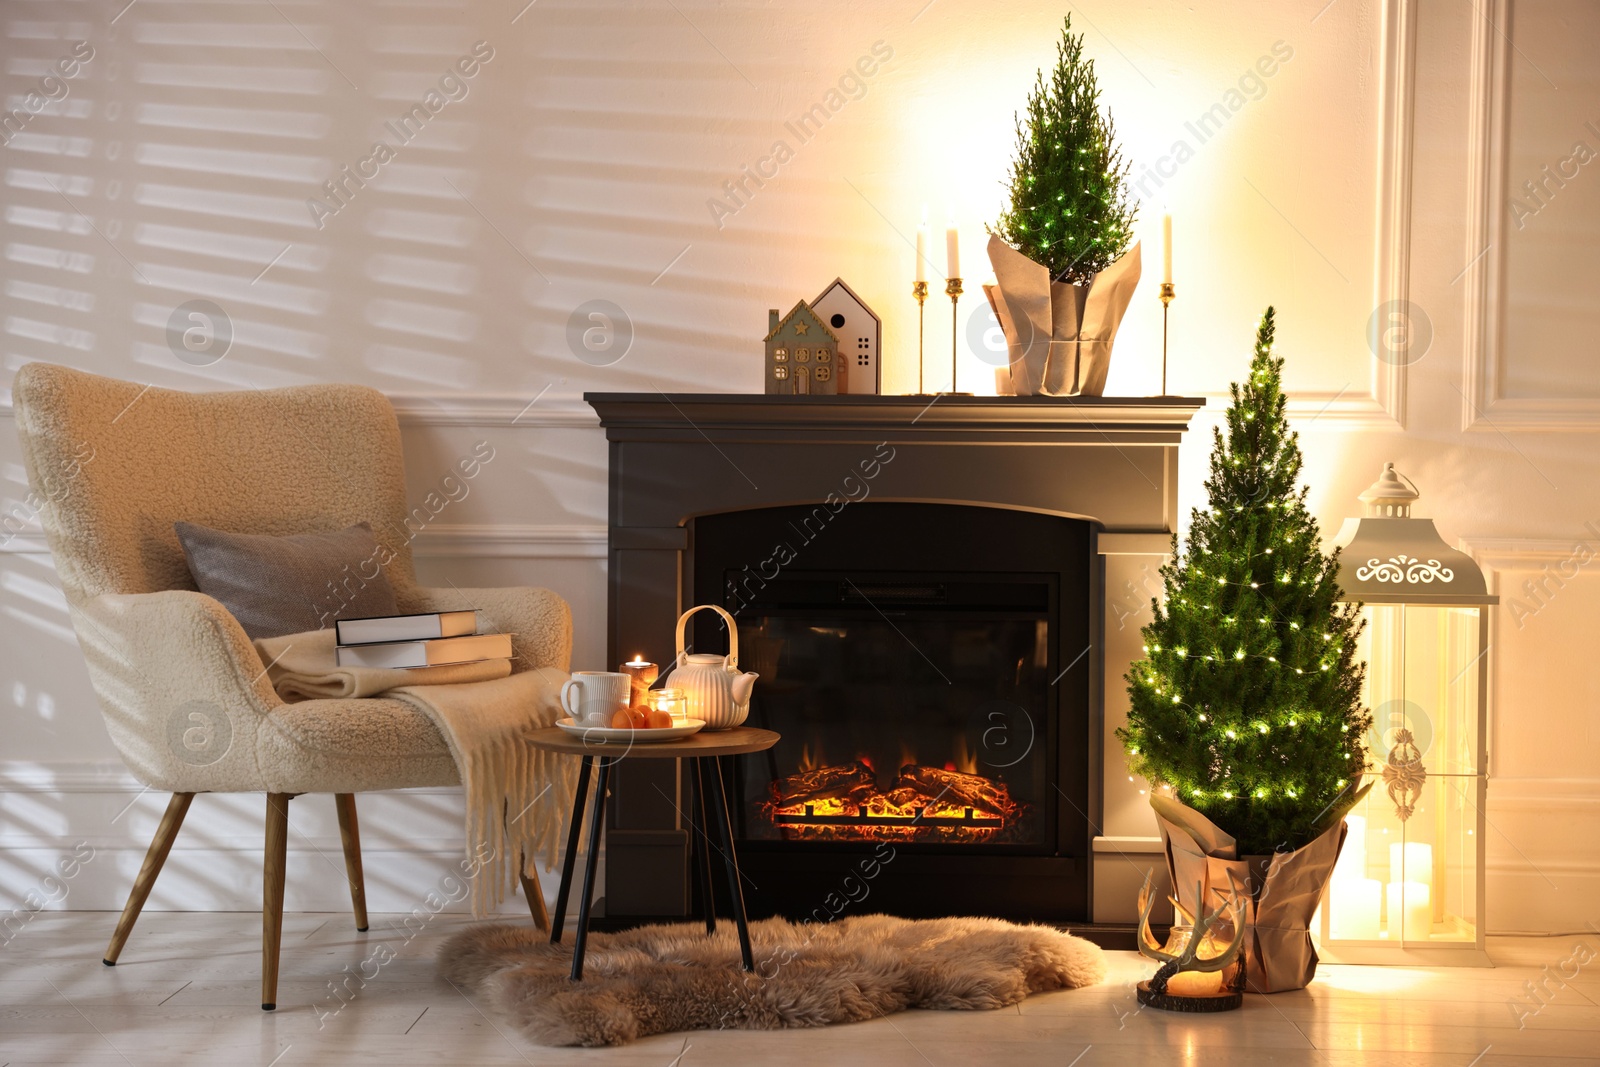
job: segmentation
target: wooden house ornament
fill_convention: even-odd
[[[881,320],[842,279],[837,278],[809,305],[818,317],[827,324],[837,339],[837,358],[840,368],[838,393],[879,395],[881,389],[880,353],[881,349]]]
[[[838,338],[811,307],[802,300],[781,320],[777,309],[769,310],[769,332],[765,339],[766,367],[766,394],[791,395],[829,395],[845,392],[845,365],[838,360]]]

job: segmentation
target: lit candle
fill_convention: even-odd
[[[960,278],[958,231],[953,221],[948,221],[946,235],[947,249],[947,279]]]
[[[1172,284],[1172,215],[1166,212],[1163,216],[1163,283]]]
[[[687,703],[684,691],[677,688],[668,687],[650,692],[650,704],[654,709],[668,712],[676,725],[685,725],[687,721]]]
[[[1330,934],[1332,938],[1347,940],[1377,940],[1379,936],[1383,890],[1383,882],[1361,877],[1335,881],[1330,892]]]
[[[656,664],[643,659],[642,654],[637,654],[633,659],[621,665],[619,669],[622,673],[629,675],[632,680],[631,696],[630,703],[636,705],[646,703],[645,693],[658,677],[659,670]]]
[[[1429,885],[1416,881],[1391,881],[1387,887],[1388,919],[1389,940],[1421,940],[1431,937],[1432,911]]]
[[[1413,881],[1429,887],[1432,883],[1432,850],[1430,844],[1419,842],[1407,842],[1390,844],[1390,882]]]
[[[1223,976],[1221,971],[1202,972],[1180,971],[1169,978],[1167,982],[1167,993],[1178,996],[1204,996],[1215,995],[1221,991],[1223,983]]]
[[[1333,880],[1340,881],[1363,879],[1365,875],[1367,821],[1365,817],[1353,814],[1346,817],[1347,831],[1343,846],[1333,873]]]
[[[926,282],[926,245],[928,230],[926,218],[926,209],[924,209],[924,217],[918,227],[916,237],[916,248],[915,281],[920,282]]]
[[[1166,988],[1169,994],[1181,996],[1208,996],[1220,992],[1223,984],[1222,971],[1181,971],[1169,977]],[[1175,925],[1170,929],[1165,951],[1176,955],[1181,954],[1188,948],[1193,934],[1192,927]],[[1202,944],[1200,958],[1213,958],[1222,950],[1208,934]]]

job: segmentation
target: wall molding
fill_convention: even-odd
[[[606,559],[608,552],[608,532],[605,524],[452,524],[436,523],[422,528],[413,544],[413,557],[423,558]],[[36,526],[0,540],[0,554],[48,554],[49,550],[44,533]]]
[[[1547,563],[1559,562],[1571,558],[1585,543],[1600,554],[1600,526],[1596,527],[1589,539],[1579,536],[1568,539],[1471,537],[1460,539],[1460,547],[1470,555],[1487,571],[1524,568],[1537,568]]]
[[[605,559],[608,553],[608,529],[604,523],[565,525],[533,524],[434,524],[424,528],[414,544],[413,555],[419,558],[464,557],[567,559]]]
[[[441,394],[390,394],[389,398],[402,428],[434,426],[464,426],[480,428],[551,429],[600,429],[597,413],[580,396],[566,395],[523,398],[504,394]],[[0,418],[14,418],[13,402],[8,392],[0,401]]]
[[[1377,213],[1375,223],[1374,308],[1391,303],[1409,306],[1412,253],[1413,182],[1416,128],[1418,0],[1387,0],[1382,9],[1379,100],[1380,118]],[[1386,415],[1403,430],[1407,417],[1407,390],[1410,334],[1407,330],[1407,353],[1392,363],[1373,357],[1371,406]]]
[[[0,760],[0,793],[75,793],[138,792],[145,788],[128,770],[121,760],[103,760],[60,762],[44,762],[20,760]]]
[[[1552,876],[1591,877],[1600,877],[1600,861],[1565,859],[1542,859],[1536,864],[1514,859],[1485,859],[1485,870],[1488,874],[1500,877],[1523,877],[1542,881]]]
[[[1507,354],[1504,344],[1507,169],[1509,162],[1509,97],[1511,61],[1511,0],[1485,0],[1473,19],[1468,100],[1469,119],[1466,242],[1465,255],[1470,265],[1466,270],[1462,429],[1488,431],[1600,432],[1600,398],[1544,397],[1505,397],[1498,390]]]
[[[1412,217],[1417,81],[1417,28],[1419,0],[1384,0],[1379,18],[1377,110],[1379,119],[1373,251],[1374,269],[1372,296],[1374,310],[1392,302],[1403,306],[1409,302],[1412,255]],[[1288,396],[1287,413],[1292,421],[1321,422],[1330,428],[1345,430],[1404,430],[1407,417],[1408,370],[1404,356],[1390,363],[1373,356],[1366,392],[1353,390],[1354,382],[1343,390],[1295,392]],[[1216,394],[1224,404],[1230,399],[1228,393]]]
[[[515,397],[480,394],[396,394],[389,397],[402,428],[443,426],[532,429],[601,429],[598,417],[588,403],[576,397],[542,398],[532,405]],[[1288,414],[1292,420],[1328,418],[1330,425],[1394,428],[1396,417],[1385,400],[1379,398],[1389,387],[1382,384],[1397,375],[1403,391],[1403,368],[1389,368],[1389,375],[1374,371],[1372,392],[1364,393],[1346,390],[1286,390]],[[1192,394],[1207,401],[1205,410],[1222,411],[1232,398],[1225,390]],[[9,397],[0,398],[0,419],[14,418],[14,411]]]
[[[1501,589],[1501,572],[1520,569],[1541,570],[1572,558],[1583,544],[1600,551],[1600,524],[1591,523],[1589,529],[1595,540],[1586,542],[1581,535],[1566,539],[1518,537],[1461,537],[1456,546],[1473,558],[1484,571],[1487,589],[1491,594],[1502,595],[1501,609],[1508,609],[1507,596]],[[1490,746],[1489,761],[1491,809],[1509,799],[1514,805],[1529,797],[1541,798],[1529,810],[1558,806],[1556,798],[1572,798],[1571,790],[1544,792],[1547,786],[1586,787],[1600,795],[1600,780],[1502,778],[1495,775],[1497,748]],[[1499,691],[1500,657],[1500,628],[1505,621],[1503,610],[1489,608],[1488,714],[1491,737],[1502,704]],[[1581,570],[1562,581],[1572,581],[1581,574]],[[1509,797],[1504,791],[1509,787],[1512,791]]]
[[[1373,308],[1409,302],[1412,255],[1412,217],[1417,81],[1417,28],[1419,0],[1384,0],[1380,14],[1377,105],[1379,118],[1373,253],[1374,257]],[[1337,430],[1403,430],[1406,424],[1408,370],[1403,357],[1390,364],[1373,355],[1366,392],[1349,387],[1338,391],[1298,391],[1288,393],[1287,414],[1301,431],[1314,421]],[[1196,394],[1220,402],[1207,407],[1225,406],[1232,398],[1225,392]]]
[[[513,428],[598,429],[600,425],[597,413],[579,396],[567,395],[524,398],[505,394],[391,394],[389,398],[403,427],[424,426],[468,426],[480,428]]]
[[[109,758],[97,760],[56,761],[0,760],[0,793],[139,793],[148,789],[127,768],[122,759]],[[436,796],[460,796],[460,786],[438,786],[388,790],[384,791],[390,795]]]
[[[30,528],[10,535],[0,542],[0,554],[49,554],[49,549],[43,531],[35,524]]]
[[[1310,423],[1322,421],[1331,429],[1345,430],[1362,429],[1395,429],[1403,416],[1403,406],[1398,412],[1390,406],[1391,395],[1387,393],[1389,386],[1382,384],[1395,375],[1379,373],[1380,361],[1375,359],[1371,393],[1358,393],[1348,389],[1340,391],[1297,391],[1287,393],[1286,413],[1296,430],[1307,430]],[[1400,382],[1404,381],[1404,368],[1388,368],[1397,375]],[[1218,399],[1224,407],[1232,398],[1227,394],[1219,394]]]

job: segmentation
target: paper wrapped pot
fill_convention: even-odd
[[[1103,395],[1115,335],[1141,274],[1140,247],[1138,243],[1084,286],[1052,281],[1049,270],[991,234],[987,250],[998,284],[983,287],[1007,340],[1012,385],[1015,395]]]
[[[1275,853],[1269,857],[1240,857],[1235,841],[1202,814],[1170,797],[1151,795],[1175,895],[1181,905],[1194,914],[1203,905],[1213,910],[1227,898],[1229,869],[1250,890],[1249,925],[1244,947],[1250,992],[1271,993],[1304,988],[1315,975],[1318,958],[1310,935],[1310,924],[1341,849],[1346,830],[1343,820],[1297,851]],[[1205,900],[1196,899],[1197,886]]]

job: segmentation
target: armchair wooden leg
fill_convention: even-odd
[[[285,881],[288,828],[287,811],[292,794],[272,793],[267,796],[264,863],[262,965],[262,1010],[275,1010]]]
[[[519,878],[536,929],[545,934],[550,933],[550,919],[543,896],[537,869],[537,861],[530,867],[526,856],[519,856]]]
[[[335,794],[341,838],[355,919],[358,932],[367,932],[369,928],[355,799],[353,794]]]
[[[195,794],[191,792],[173,794],[153,838],[103,960],[105,966],[114,966],[162,869]]]

